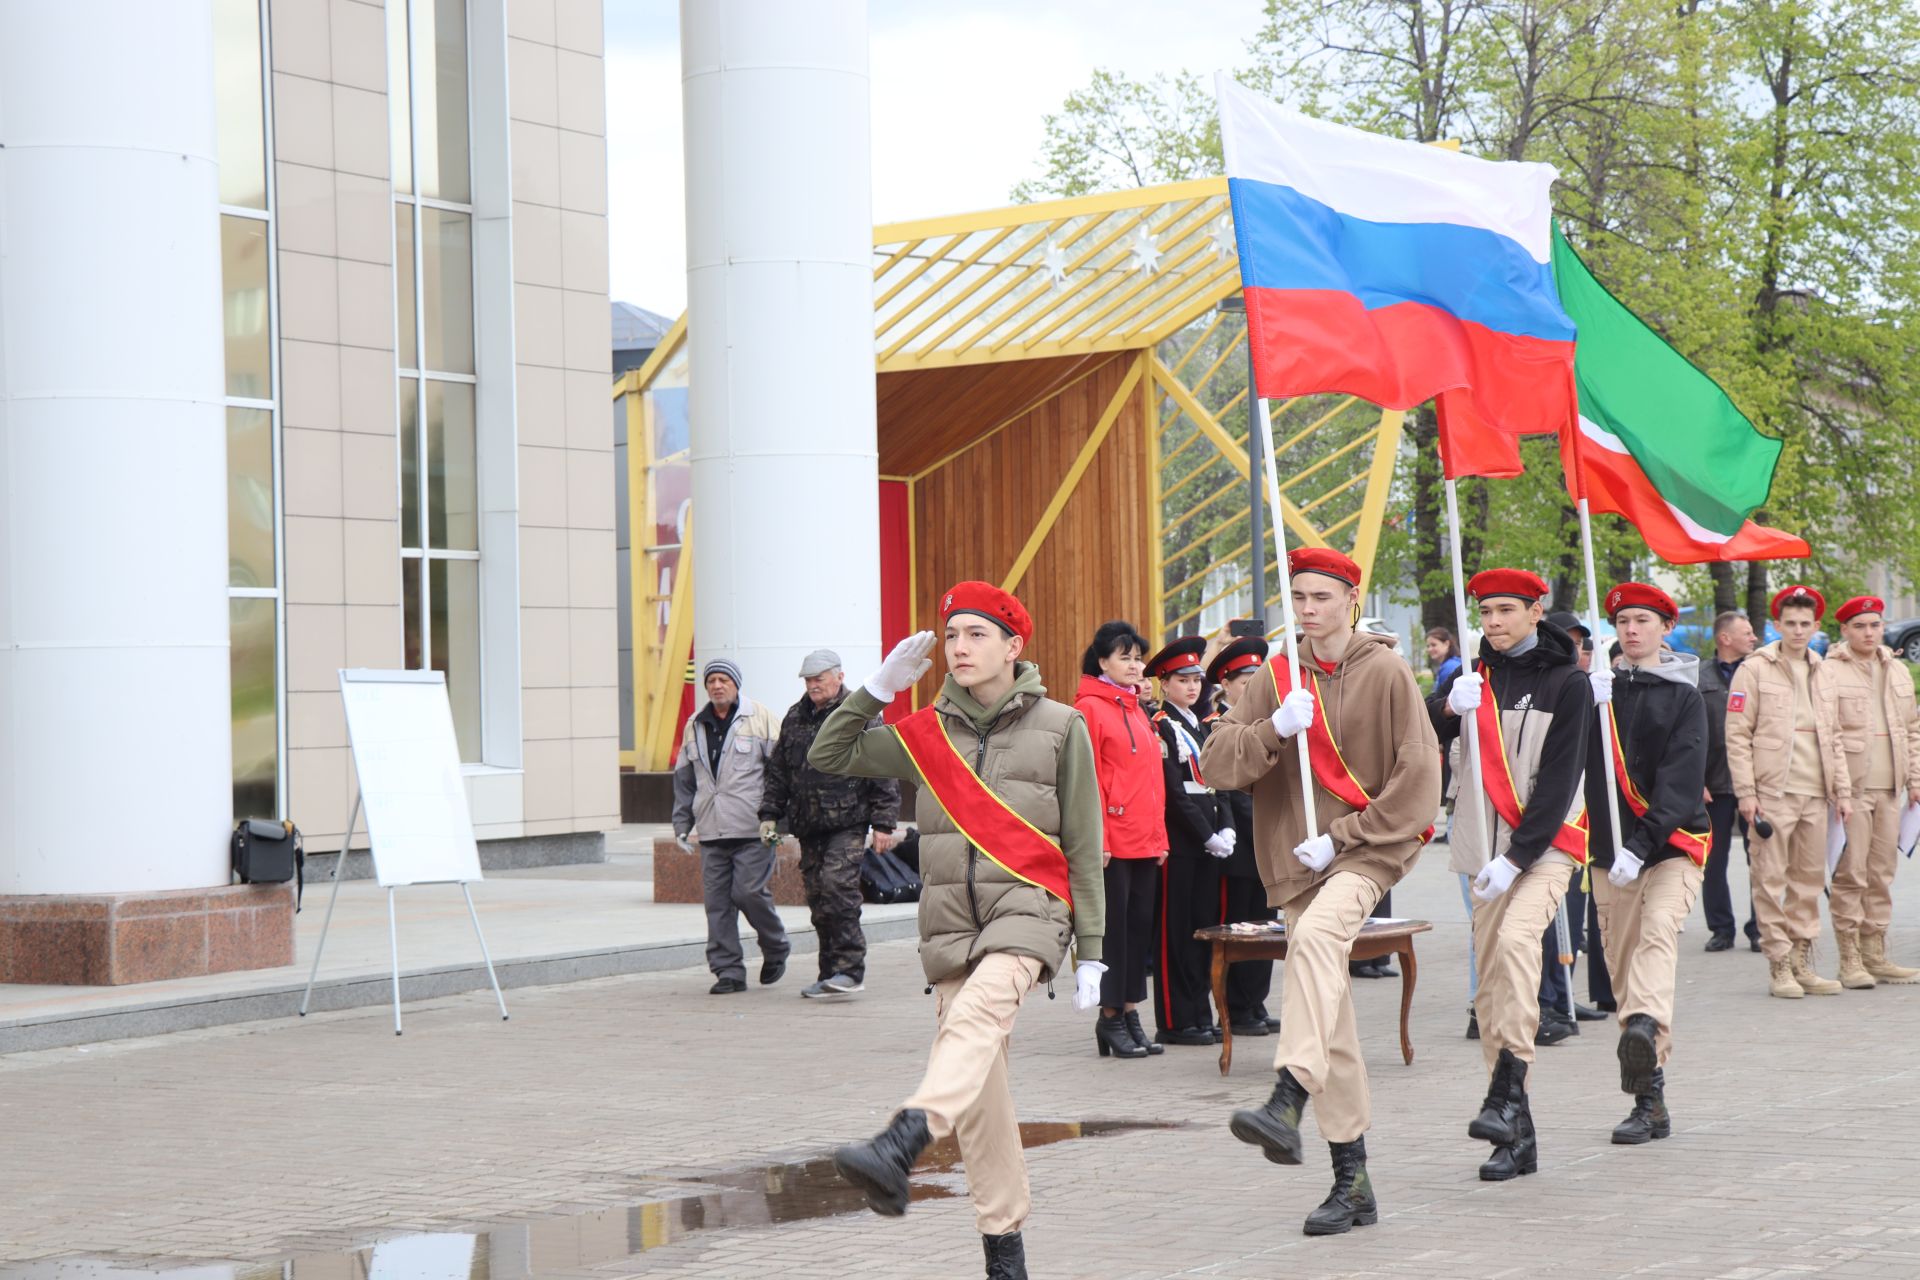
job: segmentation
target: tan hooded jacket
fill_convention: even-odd
[[[1728,763],[1737,799],[1784,796],[1792,753],[1794,726],[1797,719],[1795,685],[1778,640],[1759,649],[1741,664],[1729,686],[1726,733]],[[1820,655],[1808,650],[1809,682],[1828,802],[1836,804],[1851,794],[1850,776],[1841,736],[1836,682]]]
[[[1313,873],[1294,856],[1293,849],[1307,838],[1297,755],[1303,735],[1282,741],[1270,721],[1279,704],[1274,679],[1268,669],[1258,672],[1236,706],[1216,723],[1202,750],[1201,769],[1214,787],[1251,792],[1256,854],[1270,905],[1281,906],[1338,871],[1357,871],[1387,891],[1411,869],[1422,847],[1420,836],[1432,823],[1440,802],[1440,757],[1436,738],[1410,667],[1393,653],[1387,637],[1356,632],[1331,675],[1321,674],[1322,703],[1342,758],[1373,802],[1358,812],[1315,782],[1314,803],[1321,831],[1332,836],[1336,855],[1325,871]],[[1313,660],[1310,640],[1301,646],[1302,677]]]

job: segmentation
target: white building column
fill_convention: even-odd
[[[224,382],[211,0],[0,0],[0,444],[0,895],[126,892],[225,885],[231,808]]]
[[[864,677],[879,660],[879,580],[867,6],[864,0],[681,0],[686,182],[695,656],[734,658],[743,668],[748,696],[781,709],[801,693],[797,672],[804,653],[823,645],[839,652],[853,681]]]

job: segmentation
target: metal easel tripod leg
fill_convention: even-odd
[[[321,933],[318,941],[309,980],[298,1011],[298,1016],[305,1017],[308,1011],[310,999],[337,899],[345,862],[350,854],[351,835],[356,824],[361,805],[361,797],[356,794],[346,836],[342,842],[342,848],[337,857],[334,869],[333,886]]]

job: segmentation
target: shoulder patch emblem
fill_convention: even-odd
[[[1738,713],[1743,711],[1747,700],[1747,695],[1745,691],[1735,691],[1729,693],[1728,704],[1728,711],[1732,713]]]

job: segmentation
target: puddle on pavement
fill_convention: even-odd
[[[827,1155],[800,1161],[729,1169],[672,1169],[639,1175],[659,1191],[640,1203],[570,1216],[457,1232],[400,1236],[346,1253],[300,1255],[277,1263],[158,1266],[138,1262],[75,1258],[0,1265],[0,1280],[334,1280],[529,1280],[555,1272],[615,1262],[683,1240],[702,1231],[809,1221],[865,1211],[864,1195],[838,1178]],[[915,1168],[911,1198],[915,1203],[965,1196],[958,1147],[948,1138],[930,1147]],[[1168,1122],[1108,1121],[1021,1123],[1022,1146],[1030,1149],[1078,1139],[1179,1127]]]

